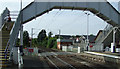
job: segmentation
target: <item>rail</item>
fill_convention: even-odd
[[[8,49],[9,45],[10,39],[9,39],[6,46],[4,54],[5,54],[5,59],[7,60]]]

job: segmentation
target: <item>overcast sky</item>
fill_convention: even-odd
[[[59,10],[53,10],[48,13],[45,14],[29,22],[24,25],[24,30],[26,30],[30,33],[28,34],[31,34],[31,28],[34,28],[33,32],[35,33],[34,37],[37,37],[37,35],[41,29],[46,29],[47,32],[52,31],[54,35],[57,34],[58,34],[58,30],[60,29],[61,30],[61,34],[74,35],[85,35],[86,33],[87,27],[86,29],[87,24],[86,26],[87,22],[87,15],[86,17],[85,12],[81,11],[73,10],[74,11],[70,10],[61,10],[57,9]],[[104,29],[107,23],[105,22],[101,19],[93,14],[89,12],[87,13],[90,13],[89,20],[89,34],[94,34],[95,36],[98,32],[100,30]],[[7,8],[11,11],[19,11],[20,9],[20,0],[2,0],[0,3],[0,13],[2,13],[2,11],[6,8],[4,7],[9,7]],[[25,2],[23,3],[23,7],[24,7],[28,4],[34,0],[24,0]],[[112,4],[117,10],[118,6],[116,2],[113,3],[112,1]],[[115,0],[113,1],[117,1],[119,0]]]

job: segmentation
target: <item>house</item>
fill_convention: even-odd
[[[79,38],[79,39],[78,43],[74,43],[74,46],[78,46],[82,48],[84,48],[85,51],[87,48],[86,49],[87,45],[87,35],[81,35]],[[90,48],[94,46],[95,41],[95,37],[97,36],[94,35],[88,35],[89,45],[90,46],[88,47],[90,51]]]
[[[73,40],[71,39],[57,39],[57,48],[61,50],[62,50],[62,46],[69,46],[73,44]]]
[[[86,45],[87,35],[79,35],[78,37],[78,35],[73,38],[72,36],[68,35],[61,35],[59,36],[63,38],[61,39],[57,39],[57,48],[61,50],[62,48],[62,46],[72,46],[70,45],[77,46],[81,46],[85,48],[86,48]],[[95,43],[95,37],[97,36],[91,35],[88,36],[89,42],[89,44],[90,46]],[[57,38],[59,35],[56,35]],[[78,41],[75,40],[78,39]]]

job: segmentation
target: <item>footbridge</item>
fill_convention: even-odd
[[[10,39],[9,39],[9,43],[10,44],[8,49],[11,51],[13,46],[14,47],[15,46],[16,40],[17,39],[19,32],[20,31],[22,24],[24,24],[39,16],[41,16],[42,14],[46,13],[52,10],[52,9],[71,9],[71,10],[84,10],[84,11],[89,11],[95,14],[94,14],[113,26],[115,27],[116,26],[119,27],[120,26],[120,13],[109,2],[107,2],[107,0],[102,0],[103,2],[89,2],[94,0],[86,0],[86,2],[79,2],[79,0],[74,0],[74,2],[69,2],[67,0],[61,1],[61,2],[57,2],[58,1],[54,2],[51,0],[50,2],[36,2],[36,1],[32,2],[24,8],[21,10],[15,23],[14,23],[13,27],[10,33]],[[87,1],[89,1],[88,3]],[[65,1],[66,1],[66,2]]]

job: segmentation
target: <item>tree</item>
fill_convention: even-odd
[[[49,41],[47,47],[48,48],[56,48],[57,46],[56,38],[52,37],[47,41]]]
[[[95,36],[92,34],[90,34],[90,36]]]
[[[32,45],[33,47],[37,47],[38,45],[37,38],[33,38],[32,41]]]
[[[23,46],[25,47],[29,47],[30,46],[29,39],[29,33],[26,31],[24,31],[23,34]]]
[[[56,50],[57,46],[57,38],[54,37],[54,41],[53,39],[54,43],[52,44],[54,44],[52,48],[55,48]]]
[[[37,42],[38,40],[39,45],[44,45],[43,42],[47,41],[47,37],[46,32],[44,29],[40,31],[37,37]]]
[[[50,32],[48,34],[48,38],[50,38],[53,34],[54,33]]]

